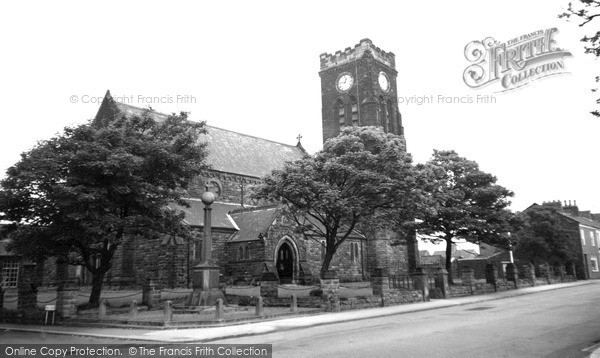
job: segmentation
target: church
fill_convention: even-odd
[[[212,207],[213,258],[220,268],[222,280],[231,284],[256,282],[264,272],[273,272],[282,284],[310,284],[316,281],[326,251],[318,238],[309,238],[294,230],[294,224],[284,217],[278,205],[259,205],[250,196],[252,186],[258,184],[266,174],[308,154],[299,142],[295,145],[284,144],[208,125],[207,133],[199,139],[208,143],[207,165],[211,168],[194,180],[188,191],[187,201],[190,207],[172,205],[172,209],[184,211],[186,224],[192,229],[194,239],[130,237],[116,250],[111,270],[106,274],[106,285],[116,287],[138,286],[150,279],[163,287],[190,287],[193,268],[200,263],[203,231],[203,205],[199,198],[204,190],[211,190],[217,198]],[[320,54],[320,75],[321,80],[323,142],[338,135],[344,126],[378,126],[389,132],[403,136],[402,118],[398,109],[397,74],[394,54],[380,49],[367,38],[341,52]],[[406,274],[415,264],[413,257],[417,257],[414,245],[390,245],[395,233],[380,231],[364,232],[355,231],[338,250],[330,268],[336,271],[342,282],[364,281],[384,270],[390,274]],[[94,120],[99,122],[121,116],[141,116],[145,109],[118,102],[107,92]],[[89,283],[91,278],[83,268],[72,268],[69,275],[83,284]],[[151,110],[150,115],[156,120],[163,120],[168,116]],[[52,281],[49,269],[44,283]]]

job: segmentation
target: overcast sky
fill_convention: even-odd
[[[80,124],[95,116],[101,98],[108,88],[114,96],[140,107],[150,106],[161,112],[190,111],[192,120],[204,120],[211,125],[294,145],[298,134],[303,134],[302,143],[310,153],[322,147],[319,54],[355,46],[361,38],[370,38],[376,46],[395,53],[400,97],[434,96],[434,102],[421,105],[400,103],[408,147],[416,162],[426,162],[434,149],[453,149],[463,156],[478,162],[482,169],[497,176],[500,183],[515,192],[512,209],[520,211],[532,203],[547,200],[577,200],[579,207],[600,212],[599,157],[600,120],[588,114],[595,106],[590,91],[600,66],[592,56],[583,54],[582,31],[577,25],[557,18],[569,0],[500,1],[428,1],[424,2],[360,1],[296,2],[257,1],[195,2],[108,1],[96,2],[3,2],[0,6],[1,55],[0,60],[0,96],[2,107],[2,126],[0,132],[0,169],[2,173],[19,159],[19,154],[62,130],[63,126]],[[514,91],[495,93],[499,88],[470,89],[463,81],[463,72],[470,63],[463,57],[466,43],[491,36],[501,43],[524,34],[553,27],[560,29],[554,37],[558,46],[574,54],[565,60],[566,75],[549,77]],[[443,103],[438,96],[466,98],[494,94],[496,103]]]

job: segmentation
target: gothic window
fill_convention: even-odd
[[[352,126],[358,126],[359,124],[358,120],[359,122],[358,105],[356,99],[353,97],[351,97],[351,110]]]
[[[346,125],[346,119],[345,106],[343,102],[344,101],[339,100],[336,106],[337,116],[340,127]]]
[[[326,252],[326,243],[323,239],[323,241],[321,241],[320,249],[321,259],[322,263],[324,261]]]
[[[351,262],[355,263],[359,261],[359,244],[357,243],[351,243],[350,247],[351,261]]]
[[[395,121],[392,119],[396,116],[394,116],[395,113],[393,109],[394,108],[393,104],[391,100],[389,100],[387,104],[388,122],[388,129],[393,133],[397,134],[395,130]]]
[[[244,250],[243,246],[239,246],[238,251],[238,260],[243,260],[244,258]]]
[[[244,259],[248,260],[250,257],[250,253],[249,248],[246,244],[246,246],[244,246]]]
[[[383,97],[379,97],[379,101],[381,105],[381,125],[383,128],[385,132],[389,132],[389,115],[387,106],[385,101]]]

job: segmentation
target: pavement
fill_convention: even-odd
[[[220,326],[177,329],[173,328],[140,329],[136,328],[110,328],[98,327],[25,325],[11,324],[0,324],[0,328],[11,331],[36,332],[51,334],[139,341],[170,343],[204,343],[233,338],[251,336],[339,323],[397,315],[463,305],[467,305],[524,295],[591,284],[595,281],[578,281],[574,282],[531,287],[505,291],[487,295],[472,296],[394,306],[337,312],[314,315],[298,316],[291,318],[274,319],[251,323],[233,324]],[[593,357],[600,358],[600,346],[591,353]]]

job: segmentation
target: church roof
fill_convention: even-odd
[[[262,207],[264,208],[259,208],[229,213],[239,228],[239,231],[233,235],[229,242],[253,241],[260,240],[259,235],[261,234],[266,236],[269,228],[275,219],[277,214],[277,207]]]
[[[289,145],[220,128],[206,125],[207,134],[201,136],[200,141],[208,141],[208,153],[207,162],[213,170],[259,178],[263,177],[274,169],[281,169],[286,162],[292,161],[302,158],[306,153],[300,145]],[[108,90],[94,121],[100,123],[118,115],[133,116],[141,116],[146,109],[118,102],[113,99]],[[151,110],[149,114],[155,121],[161,121],[166,119],[169,115]]]
[[[283,169],[284,163],[300,159],[306,154],[303,149],[298,146],[288,145],[227,130],[207,125],[207,134],[201,137],[201,140],[206,140],[209,145],[209,154],[206,162],[211,165],[211,169],[223,172],[239,174],[259,178],[268,174],[274,169]]]
[[[211,205],[212,210],[211,219],[212,228],[216,228],[233,230],[237,230],[238,228],[236,224],[228,214],[229,211],[240,208],[240,204],[235,204],[216,202]],[[190,204],[189,208],[184,207],[173,203],[169,204],[170,208],[183,211],[185,215],[184,222],[193,227],[204,227],[204,205],[200,199],[191,199],[184,199]]]

